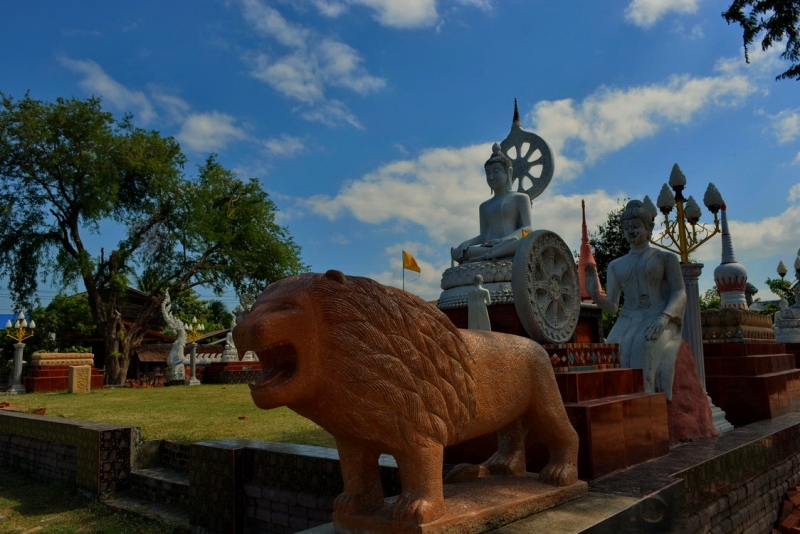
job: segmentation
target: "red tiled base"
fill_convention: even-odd
[[[704,359],[706,376],[756,376],[795,369],[795,356],[790,354],[768,354],[742,357],[719,357]]]
[[[261,371],[261,365],[259,361],[244,362],[238,361],[240,362],[217,362],[209,364],[205,366],[203,372],[210,373],[214,372],[249,371]]]
[[[739,357],[759,355],[764,355],[785,354],[784,344],[772,342],[727,342],[715,343],[703,342],[703,352],[704,358],[731,357]]]
[[[578,403],[611,397],[644,392],[642,369],[611,369],[609,370],[597,370],[580,372],[556,373],[556,380],[564,402]]]
[[[726,417],[735,427],[762,420],[775,418],[796,411],[800,408],[800,369],[790,370],[756,376],[706,376],[707,391],[716,405],[726,412]]]
[[[69,378],[69,366],[40,366],[27,368],[27,376],[23,377],[23,385],[28,393],[40,392],[64,391],[68,390]],[[104,378],[100,373],[99,369],[92,367],[91,372],[91,389],[102,389],[104,386]]]
[[[555,374],[568,416],[579,437],[579,476],[586,481],[665,455],[669,452],[669,432],[665,394],[644,394],[642,371],[638,369],[615,369]],[[482,463],[497,450],[496,435],[490,434],[445,449],[445,463]],[[527,441],[527,465],[529,471],[538,472],[547,463],[548,453],[544,445],[536,440],[536,430],[532,428]]]
[[[723,343],[704,343],[704,358],[706,377],[706,388],[714,403],[724,411],[729,422],[737,427],[762,420],[775,418],[800,409],[800,371],[796,367],[796,356],[788,353],[784,344],[772,342],[727,342]]]
[[[786,352],[795,355],[795,364],[797,368],[800,368],[800,343],[784,343],[785,348]]]

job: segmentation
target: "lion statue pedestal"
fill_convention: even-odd
[[[492,332],[458,330],[440,310],[413,295],[366,278],[348,277],[337,271],[300,275],[271,284],[258,298],[248,316],[233,330],[234,343],[241,350],[253,350],[264,372],[251,389],[253,400],[262,410],[285,406],[317,423],[336,438],[345,490],[335,500],[334,523],[337,529],[384,532],[426,532],[453,531],[455,521],[459,532],[479,532],[487,528],[475,518],[476,507],[492,528],[586,493],[586,484],[577,480],[578,436],[569,422],[546,351],[528,338]],[[496,430],[500,446],[494,456],[479,466],[464,464],[455,467],[442,481],[443,448]],[[550,460],[538,476],[525,473],[525,437],[530,427],[548,447]],[[377,458],[385,452],[397,460],[403,491],[397,498],[384,500]],[[520,495],[501,504],[488,498],[492,486]],[[470,527],[461,520],[477,522]]]

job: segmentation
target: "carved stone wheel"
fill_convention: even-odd
[[[565,343],[570,341],[576,328],[580,311],[580,290],[577,266],[569,247],[557,234],[548,230],[536,230],[521,241],[514,258],[512,276],[512,284],[515,307],[522,324],[531,338],[540,343]]]
[[[545,189],[551,181],[554,171],[554,164],[550,148],[542,138],[534,133],[523,130],[518,123],[514,122],[508,136],[500,143],[502,152],[513,162],[513,181],[517,181],[518,192],[525,192],[531,200],[539,196]]]

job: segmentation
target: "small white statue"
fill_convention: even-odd
[[[468,329],[475,330],[491,331],[491,326],[487,306],[491,305],[491,297],[489,291],[481,286],[484,280],[482,275],[478,274],[474,278],[474,288],[468,293]]]
[[[776,342],[781,343],[800,343],[800,290],[797,289],[799,284],[797,282],[791,287],[795,297],[795,303],[789,307],[787,299],[781,298],[779,306],[781,310],[774,314],[774,323],[773,328],[776,333]],[[800,281],[800,250],[799,250],[794,264],[796,280]]]
[[[176,341],[174,342],[167,360],[166,364],[169,370],[168,381],[172,382],[177,381],[184,382],[186,379],[184,362],[186,338],[184,323],[172,315],[171,310],[171,301],[169,293],[165,293],[165,297],[161,304],[162,314],[169,328],[176,332]]]
[[[490,260],[509,257],[513,257],[522,238],[522,231],[531,232],[531,198],[526,194],[512,190],[513,165],[510,159],[504,155],[499,144],[495,143],[493,147],[493,154],[485,164],[486,179],[493,193],[493,197],[482,203],[479,208],[480,234],[460,244],[451,251],[452,259],[460,263]]]
[[[623,367],[643,369],[646,392],[665,392],[667,399],[671,401],[676,359],[682,337],[682,323],[686,302],[686,294],[679,261],[674,254],[651,247],[649,242],[654,226],[653,217],[640,201],[632,200],[627,205],[621,217],[622,230],[631,248],[628,254],[611,262],[607,270],[606,296],[602,296],[597,280],[595,266],[586,266],[585,281],[587,291],[597,305],[608,313],[617,313],[621,288],[624,293],[624,302],[617,321],[608,336],[607,342],[620,344],[620,362]]]

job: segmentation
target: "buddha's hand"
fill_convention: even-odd
[[[670,318],[665,314],[661,314],[648,326],[645,332],[645,337],[649,340],[656,340],[663,333],[664,329],[668,323]]]
[[[585,266],[584,276],[585,280],[585,287],[590,296],[594,297],[599,294],[600,290],[598,285],[598,281],[596,267],[590,264]]]

